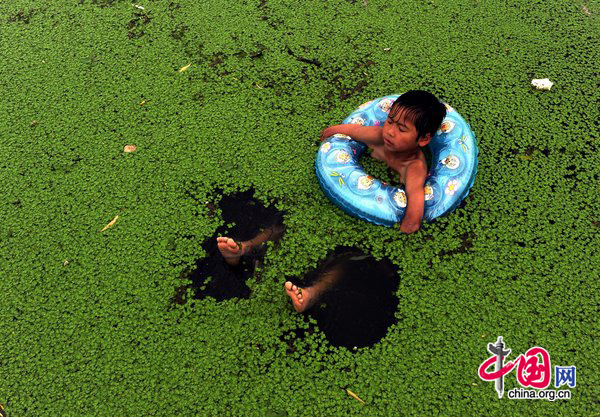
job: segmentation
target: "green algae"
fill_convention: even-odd
[[[3,186],[0,233],[0,334],[1,403],[9,416],[70,415],[326,415],[593,415],[598,397],[597,326],[599,200],[594,192],[599,173],[596,157],[598,149],[598,3],[590,1],[487,2],[483,1],[319,2],[266,1],[137,3],[143,10],[125,1],[97,0],[72,3],[17,1],[0,4],[0,182]],[[477,180],[463,208],[409,236],[351,218],[331,204],[320,189],[313,170],[317,136],[324,127],[340,123],[357,105],[374,98],[411,89],[427,89],[457,109],[472,126],[481,151]],[[331,346],[315,322],[296,314],[282,288],[284,276],[305,274],[339,244],[358,247],[380,259],[387,256],[399,269],[397,321],[379,344],[355,351]],[[172,289],[186,283],[185,272],[203,255],[202,243],[224,224],[214,191],[218,186],[225,194],[252,189],[265,205],[277,198],[277,208],[285,211],[288,230],[279,247],[269,246],[261,276],[247,279],[252,297],[218,302],[208,297],[171,308]],[[492,384],[478,378],[476,369],[487,356],[486,345],[501,334],[515,355],[537,345],[548,349],[553,365],[577,365],[578,383],[570,401],[498,400]],[[550,78],[555,84],[550,91],[535,90],[529,83],[536,78]],[[384,181],[387,169],[374,161],[364,163]],[[506,390],[519,387],[512,373],[505,380]],[[119,219],[109,230],[98,232],[119,213]],[[123,153],[126,144],[136,144],[136,152]],[[364,405],[347,394],[346,388],[365,401]]]

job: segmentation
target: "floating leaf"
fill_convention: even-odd
[[[185,71],[192,65],[191,63],[187,65],[181,68],[180,68],[178,72],[180,72],[180,73]]]
[[[521,160],[531,160],[533,159],[531,155],[517,155],[517,158]]]
[[[114,219],[104,227],[101,231],[102,232],[111,227],[114,225],[119,217],[119,215],[116,215]]]
[[[365,404],[365,403],[366,402],[361,399],[354,393],[351,390],[347,389],[346,388],[346,392],[351,396],[362,403]]]

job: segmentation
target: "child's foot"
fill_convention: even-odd
[[[292,299],[293,305],[296,311],[300,313],[308,309],[313,305],[316,300],[313,293],[310,288],[302,288],[298,287],[290,282],[291,281],[286,281],[284,286],[287,293]]]
[[[223,237],[218,237],[217,240],[218,247],[222,255],[227,263],[232,266],[235,266],[239,264],[241,256],[246,253],[248,248],[246,244],[242,242],[238,245],[238,243],[231,238]]]

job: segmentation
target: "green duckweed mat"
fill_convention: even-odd
[[[598,197],[599,95],[598,79],[600,2],[593,0],[497,1],[476,0],[186,1],[13,1],[0,2],[0,402],[8,417],[43,416],[585,416],[600,415],[598,307],[600,204]],[[354,219],[331,204],[320,189],[313,168],[320,130],[340,122],[355,108],[369,99],[424,88],[452,106],[471,124],[480,148],[478,176],[464,207],[411,235]],[[379,258],[388,256],[399,268],[397,321],[378,344],[357,350],[331,346],[310,317],[296,313],[283,288],[283,276],[304,273],[340,244],[357,246]],[[173,306],[173,289],[187,283],[181,273],[205,255],[200,246],[223,222],[220,216],[210,216],[206,201],[218,201],[217,186],[229,193],[253,188],[265,204],[277,199],[288,229],[278,248],[267,251],[261,282],[249,278],[250,298],[217,302],[210,298]],[[549,389],[569,390],[571,399],[507,399],[507,391],[520,388],[515,369],[504,377],[504,398],[478,376],[478,367],[491,356],[486,345],[503,336],[512,360],[536,345],[550,353],[552,378]],[[554,366],[576,366],[576,386],[555,388]],[[536,90],[530,81],[546,77],[554,83],[551,90]],[[386,176],[383,165],[370,161],[364,165],[378,177]],[[281,337],[294,329],[315,329],[289,341]]]

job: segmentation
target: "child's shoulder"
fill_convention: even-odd
[[[418,158],[411,161],[407,163],[406,168],[406,178],[411,180],[411,182],[415,181],[415,180],[419,183],[424,181],[428,173],[428,169],[426,161],[423,156],[422,158]]]
[[[418,174],[427,174],[427,164],[425,156],[423,152],[419,150],[418,157],[412,160],[407,163],[407,168],[408,168]]]
[[[407,172],[407,176],[423,178],[427,177],[428,170],[426,161],[423,161],[419,159],[414,160],[409,162],[406,168]]]

